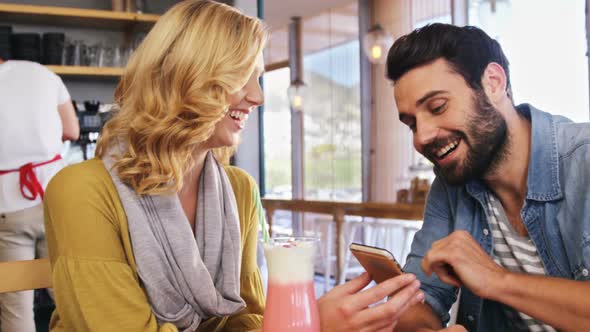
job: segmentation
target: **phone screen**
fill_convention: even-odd
[[[372,279],[379,283],[386,280],[402,274],[403,272],[402,268],[392,254],[386,249],[368,246],[357,243],[351,243],[350,248],[352,253],[363,267],[370,275]]]

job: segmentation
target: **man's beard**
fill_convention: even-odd
[[[473,100],[474,112],[468,115],[467,133],[459,132],[454,132],[450,138],[440,139],[443,142],[436,142],[430,143],[434,147],[425,149],[425,151],[435,151],[439,148],[458,138],[467,146],[467,153],[465,159],[443,167],[438,166],[444,180],[451,185],[459,185],[464,184],[474,179],[481,178],[485,175],[494,172],[505,158],[508,144],[509,144],[507,123],[501,113],[491,104],[483,91],[476,91]],[[428,158],[436,164],[436,158],[432,158],[435,154],[431,153]]]

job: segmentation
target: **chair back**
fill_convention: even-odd
[[[42,288],[50,288],[52,284],[50,265],[49,258],[19,261],[0,262],[0,294],[26,290],[30,290]]]

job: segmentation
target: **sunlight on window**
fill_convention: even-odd
[[[469,24],[480,27],[499,41],[510,63],[510,72],[515,103],[529,103],[544,111],[565,116],[575,121],[580,122],[589,120],[588,66],[586,55],[585,16],[584,1],[508,0],[498,1],[496,14],[492,14],[489,0],[470,1],[469,16]]]
[[[291,119],[288,96],[286,92],[290,83],[290,71],[288,67],[264,73],[265,106],[264,117],[264,146],[265,176],[266,190],[265,197],[269,198],[288,199],[292,199],[291,172]]]
[[[305,79],[313,93],[305,103],[304,113],[305,129],[305,199],[321,200],[362,201],[361,163],[361,153],[360,96],[359,41],[356,40],[304,56]]]

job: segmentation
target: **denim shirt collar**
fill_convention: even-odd
[[[551,201],[561,199],[563,195],[559,181],[559,156],[557,150],[557,146],[555,124],[551,114],[539,110],[528,104],[521,104],[516,107],[517,111],[531,120],[531,150],[527,181],[527,189],[526,200]],[[481,180],[476,179],[471,181],[466,184],[466,189],[468,193],[476,199],[481,200],[484,193],[489,190]]]

